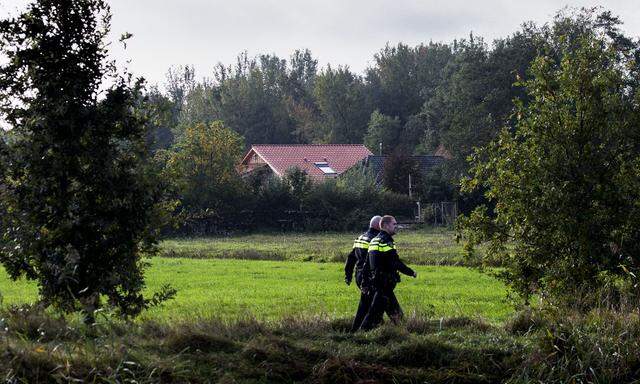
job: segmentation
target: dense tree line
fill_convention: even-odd
[[[217,64],[214,72],[198,80],[191,66],[173,67],[168,72],[165,92],[153,89],[150,99],[158,117],[152,136],[156,148],[169,148],[188,126],[218,120],[242,136],[246,146],[256,143],[365,143],[376,153],[381,149],[387,155],[400,148],[405,153],[430,154],[441,144],[454,155],[456,171],[464,173],[464,160],[471,152],[472,147],[489,142],[501,127],[509,123],[514,99],[526,95],[514,83],[527,77],[528,64],[539,53],[546,35],[555,25],[539,27],[527,25],[511,36],[494,41],[491,47],[482,39],[474,36],[451,43],[428,43],[412,47],[402,43],[395,46],[388,45],[374,56],[374,64],[362,74],[353,73],[348,67],[328,65],[319,69],[317,61],[309,51],[295,51],[288,61],[271,54],[250,58],[246,53],[239,55],[234,65]]]
[[[348,67],[328,65],[321,69],[310,51],[295,51],[288,60],[272,55],[249,56],[243,52],[232,65],[218,64],[210,75],[198,79],[192,66],[174,67],[169,70],[164,92],[154,87],[149,93],[149,108],[155,118],[147,139],[163,165],[173,167],[193,135],[206,135],[212,124],[229,129],[239,135],[232,150],[226,143],[211,143],[212,154],[218,150],[238,163],[240,154],[253,143],[365,143],[374,154],[380,151],[401,163],[385,167],[408,172],[415,167],[410,164],[400,165],[411,154],[431,154],[438,148],[444,148],[453,156],[443,167],[421,178],[418,199],[425,201],[458,199],[464,213],[485,201],[482,189],[459,191],[459,179],[469,174],[468,157],[478,148],[486,145],[496,138],[502,129],[517,130],[514,100],[527,106],[531,97],[523,85],[532,78],[530,67],[536,57],[544,56],[558,63],[579,37],[590,31],[605,30],[620,50],[629,50],[634,44],[617,30],[619,20],[600,9],[561,10],[552,21],[541,26],[526,22],[516,33],[489,43],[474,35],[448,43],[424,43],[413,47],[402,43],[386,46],[374,55],[373,64],[362,74],[353,73]],[[174,190],[181,211],[218,212],[256,211],[243,204],[240,210],[235,202],[253,200],[258,189],[235,181],[219,189],[220,179],[213,174],[196,182],[182,184]],[[385,177],[384,184],[389,190],[404,193],[402,177]],[[221,162],[210,169],[220,166],[221,175],[233,172],[232,163]],[[183,170],[174,180],[182,180],[190,174]],[[184,191],[185,185],[192,185],[192,191]],[[194,195],[199,195],[200,203],[195,204]],[[210,193],[214,189],[231,193]],[[283,211],[292,211],[295,207],[287,206]]]
[[[490,44],[474,35],[448,43],[424,43],[413,47],[402,43],[386,46],[374,55],[373,64],[362,74],[355,73],[347,67],[328,65],[321,69],[310,51],[295,51],[288,60],[269,54],[252,57],[243,52],[233,65],[218,64],[212,72],[199,79],[191,66],[179,66],[169,69],[164,93],[156,88],[150,94],[150,100],[157,117],[151,136],[155,148],[170,148],[189,125],[219,120],[244,138],[245,147],[258,143],[365,143],[375,154],[381,151],[388,155],[397,150],[410,154],[431,154],[440,144],[454,156],[447,173],[454,184],[460,176],[467,174],[466,158],[478,147],[488,144],[504,126],[514,128],[513,102],[516,98],[526,103],[529,97],[520,85],[530,78],[529,66],[535,57],[543,54],[559,61],[564,37],[579,34],[600,25],[608,26],[613,32],[617,19],[599,9],[560,11],[552,22],[539,26],[528,22],[512,35],[495,40]]]

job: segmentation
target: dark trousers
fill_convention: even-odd
[[[360,329],[362,323],[366,316],[369,311],[372,301],[374,295],[370,290],[361,291],[360,300],[356,314],[352,325],[351,332],[354,332]]]
[[[403,312],[392,288],[381,288],[375,290],[369,311],[362,322],[361,329],[367,331],[379,326],[382,322],[384,313],[386,312],[392,322],[397,324],[403,318]]]
[[[354,332],[360,329],[362,323],[365,317],[369,311],[373,298],[374,294],[369,282],[365,280],[365,274],[361,270],[357,270],[355,274],[356,283],[361,292],[359,304],[353,322],[352,326],[351,331]]]

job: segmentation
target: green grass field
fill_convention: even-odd
[[[226,319],[253,317],[262,320],[274,320],[287,317],[302,317],[325,316],[329,318],[348,318],[353,315],[359,298],[357,287],[345,285],[342,261],[350,250],[353,234],[258,234],[224,238],[165,240],[161,244],[162,256],[151,259],[151,266],[146,274],[148,293],[156,291],[164,284],[171,284],[178,292],[176,298],[163,306],[146,312],[141,318],[165,321],[174,321],[215,317]],[[440,317],[464,316],[483,318],[492,322],[501,322],[513,312],[505,300],[505,287],[490,276],[465,267],[441,265],[459,263],[462,259],[460,245],[456,244],[451,231],[438,229],[401,232],[396,236],[401,257],[419,272],[418,280],[405,277],[395,290],[406,314],[417,313]],[[33,302],[37,296],[36,284],[24,281],[12,282],[2,270],[0,276],[0,294],[5,305]]]
[[[325,315],[331,318],[351,317],[357,305],[358,295],[356,286],[346,286],[343,281],[343,266],[338,263],[318,263],[278,261],[154,258],[147,274],[148,289],[152,292],[168,282],[179,291],[176,298],[160,308],[156,308],[144,314],[143,318],[173,321],[207,317],[231,318],[249,316],[267,320],[285,317]],[[453,316],[481,317],[494,322],[503,321],[513,310],[504,302],[505,292],[504,287],[490,276],[462,267],[448,267],[418,266],[418,279],[405,277],[396,290],[399,299],[406,313],[416,312],[448,317]],[[11,282],[4,272],[0,276],[0,290],[5,305],[31,302],[36,299],[36,288],[34,284],[23,281]]]
[[[0,353],[10,357],[9,365],[0,368],[0,374],[17,382],[69,381],[71,377],[86,382],[226,382],[230,383],[297,382],[338,383],[371,379],[375,382],[462,382],[475,383],[498,382],[509,377],[518,366],[528,341],[508,331],[515,311],[505,300],[505,286],[489,275],[464,266],[460,246],[454,242],[452,233],[444,230],[421,230],[397,235],[400,256],[419,273],[417,279],[405,277],[395,290],[407,320],[400,326],[386,325],[370,333],[346,333],[359,300],[358,288],[344,284],[343,261],[350,248],[354,234],[260,234],[223,238],[163,241],[161,245],[162,256],[152,258],[146,276],[148,295],[168,283],[178,290],[175,299],[143,313],[134,323],[99,316],[97,325],[85,326],[78,315],[61,317],[26,308],[18,309],[10,305],[35,302],[38,289],[33,282],[13,281],[0,268]]]

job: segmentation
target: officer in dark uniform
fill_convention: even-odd
[[[355,272],[356,284],[361,292],[359,305],[350,331],[354,332],[359,329],[364,318],[369,310],[373,296],[373,292],[371,288],[370,275],[368,264],[368,250],[370,241],[379,234],[381,216],[375,216],[370,220],[369,229],[355,240],[353,247],[347,258],[345,265],[345,281],[348,286],[352,280],[354,266]]]
[[[367,314],[360,328],[367,331],[374,328],[382,322],[385,311],[395,324],[402,319],[403,313],[394,292],[394,288],[400,280],[399,272],[412,277],[417,277],[417,273],[402,262],[399,258],[392,237],[397,231],[397,222],[393,216],[384,216],[381,220],[380,227],[382,231],[369,243],[368,256],[371,280],[374,293],[371,305]]]

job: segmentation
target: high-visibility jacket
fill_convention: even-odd
[[[350,281],[352,277],[354,268],[356,269],[356,275],[361,274],[363,278],[369,276],[368,259],[368,250],[370,241],[378,235],[379,231],[370,227],[367,231],[355,239],[352,249],[347,258],[345,265],[345,278]],[[358,286],[361,282],[357,280]]]
[[[400,260],[392,236],[382,230],[375,238],[371,240],[368,250],[368,259],[371,279],[375,287],[380,288],[384,287],[393,288],[396,283],[400,281],[398,272],[410,276],[414,276],[414,271]]]

